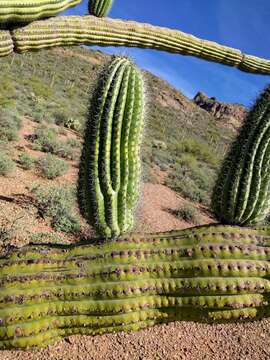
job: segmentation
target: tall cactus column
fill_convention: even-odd
[[[89,0],[88,8],[90,16],[91,15],[93,15],[98,17],[102,17],[107,16],[113,4],[113,0]]]
[[[0,259],[0,348],[23,348],[33,346],[44,346],[71,334],[100,334],[123,330],[136,330],[160,323],[178,320],[217,321],[255,319],[270,315],[269,295],[270,289],[270,242],[268,229],[253,229],[224,226],[206,226],[197,228],[156,234],[123,236],[112,242],[107,242],[100,245],[56,245],[48,246],[32,245],[12,252]]]
[[[248,114],[243,125],[239,135],[236,139],[223,165],[213,193],[213,207],[220,221],[231,224],[246,225],[254,225],[262,221],[269,212],[270,208],[270,85],[261,94]]]
[[[133,225],[133,212],[139,196],[140,174],[140,149],[143,119],[143,83],[142,76],[139,70],[130,60],[120,57],[116,57],[102,75],[97,89],[93,98],[89,113],[88,126],[86,131],[85,142],[81,163],[78,189],[81,208],[89,223],[95,227],[100,235],[104,237],[114,237],[131,230]]]

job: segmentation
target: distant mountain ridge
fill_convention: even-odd
[[[199,91],[193,99],[193,102],[201,108],[205,110],[223,123],[223,126],[228,126],[235,130],[238,130],[242,123],[247,113],[247,109],[243,105],[226,103],[218,101],[215,97],[209,97],[203,92]]]

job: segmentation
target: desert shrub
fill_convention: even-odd
[[[69,166],[66,162],[66,161],[62,160],[51,154],[46,155],[48,156],[43,157],[38,160],[38,166],[41,172],[42,176],[43,176],[48,179],[54,179],[65,174],[69,168]]]
[[[79,158],[79,154],[78,150],[73,147],[66,142],[62,141],[63,142],[59,143],[59,147],[57,150],[56,154],[61,157],[65,159],[72,160],[78,160]]]
[[[18,139],[18,130],[20,129],[21,125],[21,119],[19,115],[15,109],[11,108],[3,108],[2,110],[1,108],[0,119],[0,140],[7,141],[13,141]]]
[[[76,131],[80,131],[81,127],[81,122],[76,118],[70,116],[67,112],[62,111],[58,111],[54,113],[54,119],[56,124],[60,126],[64,126],[65,127]]]
[[[2,175],[4,176],[9,174],[14,171],[16,167],[15,163],[8,155],[4,153],[0,153],[0,175]]]
[[[198,211],[194,206],[190,205],[185,205],[174,211],[173,212],[176,217],[187,222],[190,222],[197,225],[198,223],[199,225],[201,221],[201,217]]]
[[[193,138],[187,138],[182,141],[175,144],[174,147],[174,151],[176,155],[187,153],[194,155],[194,157],[198,160],[204,161],[204,162],[208,163],[214,167],[215,167],[219,164],[219,160],[216,155],[216,154],[211,147],[207,143],[197,140]]]
[[[45,152],[49,152],[54,154],[57,153],[59,146],[59,141],[57,138],[57,131],[52,128],[48,128],[40,127],[35,130],[35,133],[30,136],[30,140],[33,142],[35,150],[37,150]]]
[[[28,80],[30,80],[30,84],[36,97],[41,97],[45,99],[52,96],[53,95],[53,91],[52,90],[44,81],[37,77],[33,76]]]
[[[36,158],[26,153],[24,153],[19,156],[19,163],[23,169],[28,170],[34,168],[36,160]]]
[[[66,144],[73,148],[81,148],[81,143],[78,139],[74,138],[69,138],[66,142]]]
[[[35,205],[37,206],[39,214],[43,217],[50,219],[52,227],[56,230],[65,232],[70,233],[77,233],[80,229],[80,223],[79,218],[75,210],[75,203],[76,193],[74,188],[68,187],[58,186],[44,187],[40,186],[36,186],[32,189],[32,193],[34,197]]]

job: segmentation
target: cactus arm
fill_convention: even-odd
[[[72,16],[68,17],[60,17],[41,21],[36,21],[24,27],[13,30],[12,35],[16,51],[20,53],[25,51],[34,50],[56,46],[75,45],[83,44],[88,45],[113,46],[122,46],[148,48],[197,57],[235,67],[243,71],[261,74],[270,74],[270,61],[241,53],[239,50],[217,44],[218,43],[200,39],[180,31],[139,23],[133,21],[115,20],[107,18],[99,18],[92,16],[87,16],[81,17]]]
[[[0,0],[0,23],[7,23],[28,22],[42,18],[54,16],[68,8],[80,4],[81,0],[25,0],[17,0],[13,1],[9,0]]]
[[[136,330],[159,323],[178,320],[217,321],[252,319],[269,316],[270,267],[269,262],[270,258],[269,239],[268,235],[261,235],[268,229],[251,229],[217,225],[164,233],[144,235],[135,234],[119,238],[113,242],[106,242],[101,245],[32,245],[13,251],[0,259],[0,348],[24,347],[45,345],[72,334],[89,334],[93,335],[122,330]],[[237,234],[244,241],[236,244],[230,234]],[[215,234],[221,234],[218,241]]]

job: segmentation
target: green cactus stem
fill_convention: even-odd
[[[85,137],[85,142],[81,161],[78,187],[80,208],[90,224],[95,227],[101,237],[114,237],[131,230],[133,226],[133,213],[139,196],[140,174],[140,149],[143,119],[143,82],[140,70],[127,58],[115,57],[101,77],[89,110],[89,119]]]
[[[119,238],[115,241],[94,245],[32,245],[10,251],[0,259],[0,348],[24,348],[34,346],[44,346],[62,338],[74,334],[84,334],[93,335],[123,330],[128,331],[137,330],[160,323],[178,320],[191,320],[207,322],[244,320],[261,318],[270,314],[269,298],[270,286],[270,255],[269,228],[253,229],[219,225],[213,225],[164,233],[143,235],[133,234]]]
[[[0,23],[13,23],[28,22],[42,18],[46,18],[52,16],[54,16],[68,8],[80,4],[81,0],[21,0],[0,0]]]
[[[270,86],[268,86],[258,98],[253,107],[248,114],[243,125],[241,130],[225,160],[215,187],[213,194],[213,207],[218,218],[224,223],[243,225],[252,225],[263,221],[269,212],[270,204]]]
[[[107,16],[113,4],[113,0],[89,0],[88,11],[89,9],[89,14],[92,15],[99,17],[103,17]]]
[[[220,45],[214,42],[203,40],[177,30],[173,30],[136,22],[132,21],[116,20],[108,18],[99,18],[92,16],[87,16],[81,17],[71,16],[69,17],[57,17],[57,18],[34,22],[22,28],[15,29],[12,33],[16,51],[21,53],[22,52],[57,46],[77,45],[82,44],[89,45],[112,46],[123,46],[144,48],[148,48],[197,57],[235,67],[243,71],[264,74],[270,74],[270,61],[241,53],[239,50]]]
[[[14,51],[13,41],[11,35],[9,31],[0,30],[0,57],[9,55],[10,54]]]

